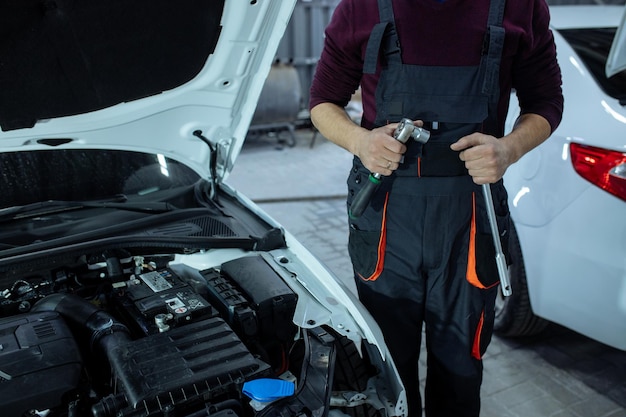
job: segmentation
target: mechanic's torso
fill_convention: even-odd
[[[420,46],[414,47],[413,42],[401,41],[397,35],[399,22],[389,0],[379,0],[380,23],[375,26],[369,39],[364,61],[364,73],[376,73],[378,65],[382,67],[375,93],[376,115],[373,126],[381,126],[407,117],[413,120],[423,120],[431,133],[431,139],[425,146],[409,144],[404,163],[395,174],[413,176],[447,176],[466,175],[466,170],[456,154],[449,149],[449,145],[463,136],[476,132],[496,133],[495,115],[499,96],[499,75],[500,59],[504,42],[504,30],[501,26],[505,0],[492,0],[488,19],[483,22],[483,28],[469,31],[473,37],[481,33],[478,49],[474,44],[472,56],[477,62],[465,65],[434,65],[412,64],[404,62],[405,50],[415,52]],[[401,15],[403,24],[407,24],[407,15]],[[438,39],[430,35],[429,39]]]

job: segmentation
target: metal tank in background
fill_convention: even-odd
[[[285,142],[290,146],[295,146],[295,128],[299,115],[302,103],[301,82],[296,68],[291,64],[278,61],[273,64],[263,87],[248,133],[248,139],[266,135],[271,135],[276,137],[280,146]],[[283,139],[285,133],[288,139]]]
[[[339,0],[299,0],[296,5],[290,21],[277,51],[277,59],[283,62],[289,62],[297,69],[301,82],[302,111],[308,109],[309,90],[315,69],[323,49],[324,39],[324,31],[330,20]]]
[[[264,85],[248,134],[249,139],[264,135],[276,136],[279,146],[286,142],[290,147],[295,144],[294,129],[302,127],[311,127],[308,109],[309,91],[314,72],[323,48],[325,29],[339,0],[298,0],[285,33],[277,51],[275,63],[272,67]]]

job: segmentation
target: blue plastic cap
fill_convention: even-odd
[[[280,379],[261,378],[261,379],[252,380],[244,383],[242,392],[251,399],[261,402],[271,402],[281,398],[287,397],[293,395],[295,390],[295,385],[293,382]]]

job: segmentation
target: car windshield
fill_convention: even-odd
[[[199,180],[199,176],[190,168],[162,155],[113,150],[82,150],[78,149],[64,150],[51,150],[20,152],[8,152],[0,154],[0,209],[51,200],[63,200],[67,201],[109,199],[113,196],[120,195],[131,196],[144,195],[157,191],[172,189],[192,184]]]
[[[559,30],[559,32],[572,47],[583,61],[599,85],[605,93],[623,102],[626,101],[626,71],[622,71],[608,79],[605,74],[605,68],[609,52],[616,32],[616,28],[594,28],[592,29],[573,29]]]

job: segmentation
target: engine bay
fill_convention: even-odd
[[[318,327],[301,329],[292,322],[298,298],[273,266],[260,255],[243,256],[203,270],[172,262],[174,255],[132,255],[122,250],[109,250],[97,255],[85,255],[71,265],[66,264],[15,278],[9,286],[0,290],[0,402],[3,416],[94,416],[98,417],[149,416],[209,416],[240,417],[256,415],[327,415],[336,359],[340,336],[329,329]],[[270,384],[279,381],[292,390],[275,396],[245,386],[252,381]]]

